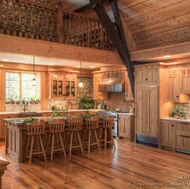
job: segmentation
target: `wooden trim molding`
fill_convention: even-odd
[[[123,65],[123,63],[120,58],[117,52],[102,50],[84,47],[82,47],[71,45],[62,44],[54,42],[50,42],[25,38],[9,36],[9,35],[0,34],[0,51],[2,52],[6,52],[20,54],[32,55],[46,57],[50,57],[63,59],[80,61],[98,63],[104,64]]]

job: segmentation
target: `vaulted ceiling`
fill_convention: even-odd
[[[163,46],[170,45],[183,42],[190,41],[190,0],[165,0],[160,1],[156,0],[118,0],[119,9],[127,28],[131,35],[136,45],[134,50],[140,50]],[[59,0],[63,5],[63,10],[72,12],[81,9],[81,13],[86,14],[90,16],[96,17],[96,15],[89,5],[89,0]],[[105,9],[113,20],[110,4],[108,1],[103,1]],[[56,4],[56,0],[48,2],[53,6]],[[83,9],[80,8],[83,7]]]

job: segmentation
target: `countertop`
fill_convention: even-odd
[[[165,117],[163,118],[159,118],[162,120],[174,121],[179,122],[186,123],[190,123],[190,118],[183,118],[177,119],[173,117]]]
[[[122,112],[108,111],[104,109],[70,109],[72,110],[68,110],[68,112],[80,112],[84,111],[93,112],[109,112],[107,113],[111,112],[116,113],[120,115],[134,115],[134,113]],[[31,113],[29,112],[0,112],[0,115],[13,114],[27,113]],[[34,113],[50,113],[53,111],[51,110],[42,110],[33,112]],[[63,111],[59,110],[61,111],[59,112],[65,112]]]

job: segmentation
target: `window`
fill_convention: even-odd
[[[40,75],[38,74],[25,73],[7,72],[6,75],[6,99],[11,100],[21,100],[26,99],[24,100],[39,99],[40,97]]]

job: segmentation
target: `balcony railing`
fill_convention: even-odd
[[[62,43],[72,45],[108,50],[115,50],[113,43],[108,34],[103,27],[101,23],[97,20],[86,17],[80,14],[64,12],[62,9],[62,5],[60,5],[56,8],[49,7],[44,5],[24,0],[0,0],[0,33],[5,34],[22,37]]]

